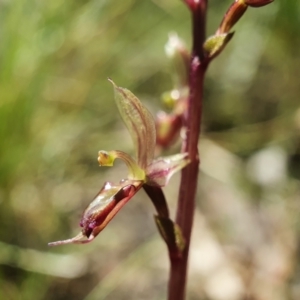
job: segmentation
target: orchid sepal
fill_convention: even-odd
[[[140,168],[145,169],[149,163],[153,160],[156,142],[156,135],[155,122],[153,117],[146,107],[144,107],[140,101],[132,92],[127,89],[117,86],[110,78],[109,80],[112,84],[114,88],[115,94],[115,100],[121,116],[132,138],[134,143],[137,156],[137,162]]]
[[[208,38],[205,42],[203,46],[205,51],[206,51],[208,57],[211,59],[217,56],[225,47],[234,35],[234,32],[227,32],[229,33],[216,34]]]
[[[116,185],[110,182],[106,182],[103,187],[86,209],[83,214],[80,224],[82,231],[73,238],[49,243],[48,246],[54,246],[66,244],[83,244],[91,242],[107,225],[117,213],[138,191],[143,186],[143,181],[137,180],[123,180],[118,184]]]

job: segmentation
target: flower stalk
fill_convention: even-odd
[[[201,125],[204,79],[207,68],[212,59],[218,55],[222,51],[233,36],[231,29],[242,16],[245,12],[248,6],[257,7],[265,5],[274,0],[235,0],[225,15],[218,29],[214,35],[206,40],[206,35],[205,30],[206,20],[207,0],[184,0],[190,10],[192,18],[192,49],[190,62],[189,93],[187,104],[187,109],[184,115],[183,125],[186,130],[186,134],[182,142],[182,152],[187,153],[191,161],[189,165],[185,168],[182,171],[177,210],[176,223],[181,229],[185,242],[185,246],[179,259],[170,255],[170,262],[171,264],[168,291],[168,300],[185,300],[185,290],[190,240],[195,207],[195,200],[200,159],[198,151],[198,141],[201,130]]]
[[[116,103],[122,118],[132,138],[136,152],[135,158],[119,150],[106,151],[102,150],[98,152],[98,161],[100,166],[113,166],[114,160],[118,158],[124,161],[128,168],[128,176],[117,183],[106,182],[103,187],[86,209],[80,222],[82,229],[78,235],[70,239],[49,243],[50,246],[74,243],[81,244],[91,242],[100,233],[127,202],[143,187],[154,205],[157,212],[154,219],[160,234],[168,247],[170,263],[170,273],[168,289],[168,300],[184,300],[191,233],[193,223],[200,159],[198,151],[198,141],[201,130],[201,125],[204,79],[207,68],[212,59],[221,53],[233,36],[232,28],[244,14],[248,7],[260,7],[270,3],[274,0],[235,0],[228,10],[215,34],[206,39],[206,20],[207,0],[184,0],[190,10],[192,18],[192,50],[190,54],[176,35],[172,36],[167,47],[167,53],[173,61],[175,68],[178,72],[177,85],[170,93],[165,93],[164,97],[173,108],[170,114],[160,113],[155,121],[150,113],[133,93],[127,89],[118,86],[110,79],[114,89]],[[182,169],[177,210],[175,222],[171,220],[167,203],[161,187],[167,185],[172,175]],[[179,136],[179,132],[184,129],[182,140],[181,153],[166,157],[154,159],[155,147],[168,148]]]
[[[207,67],[207,63],[203,46],[205,39],[205,29],[207,1],[203,0],[197,5],[191,6],[192,22],[193,41],[192,52],[190,63],[189,88],[188,105],[187,110],[184,116],[184,125],[186,128],[186,134],[182,142],[182,152],[187,152],[191,162],[182,172],[177,209],[176,222],[180,227],[185,240],[185,247],[183,251],[181,259],[170,257],[171,264],[168,291],[168,300],[183,300],[185,297],[185,290],[190,240],[195,207],[195,198],[196,194],[199,163],[198,142],[201,126],[202,107],[204,75]]]

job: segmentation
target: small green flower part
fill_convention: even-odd
[[[140,168],[136,162],[131,156],[124,152],[116,150],[111,151],[107,152],[107,151],[102,150],[98,152],[98,161],[100,166],[113,166],[114,161],[117,157],[118,158],[124,161],[128,168],[129,172],[128,179],[137,180],[141,180],[141,181],[145,180],[145,172]]]
[[[208,38],[205,42],[203,46],[209,58],[211,59],[217,56],[225,47],[234,35],[234,32],[232,32],[228,33],[216,34]]]

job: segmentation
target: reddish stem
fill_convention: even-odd
[[[181,259],[175,259],[170,257],[171,266],[170,273],[168,300],[183,300],[185,297],[185,289],[190,239],[193,221],[195,206],[195,200],[197,185],[197,180],[199,167],[198,142],[201,126],[203,87],[204,77],[208,62],[205,58],[203,50],[203,44],[205,40],[205,29],[207,0],[194,0],[194,5],[189,5],[192,13],[193,39],[192,55],[190,65],[189,92],[188,107],[185,116],[186,137],[183,141],[182,148],[182,152],[188,152],[191,162],[182,172],[179,194],[176,222],[180,227],[186,242],[186,246]]]

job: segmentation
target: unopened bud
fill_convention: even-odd
[[[191,11],[195,11],[198,10],[201,4],[201,1],[203,0],[184,0],[184,1],[188,7],[189,7]]]
[[[269,4],[275,0],[244,0],[245,4],[246,4],[251,7],[261,7]]]
[[[246,4],[244,0],[236,0],[230,7],[226,13],[216,33],[217,34],[219,34],[228,33],[230,30],[237,22],[243,15],[247,9],[248,5]]]
[[[175,106],[178,102],[182,96],[181,95],[180,91],[177,89],[173,89],[173,90],[163,93],[161,97],[162,99],[163,104],[169,109],[174,109]]]
[[[186,47],[184,43],[178,36],[176,33],[170,33],[168,41],[165,46],[165,51],[167,55],[170,59],[174,70],[174,74],[177,80],[176,85],[183,86],[187,85],[188,72],[189,68],[190,56],[189,52]]]
[[[157,116],[156,123],[157,139],[156,141],[157,145],[162,146],[160,147],[166,148],[173,144],[177,139],[179,136],[180,130],[182,125],[182,121],[180,116],[179,115],[171,114],[167,114],[163,112],[160,112]]]

